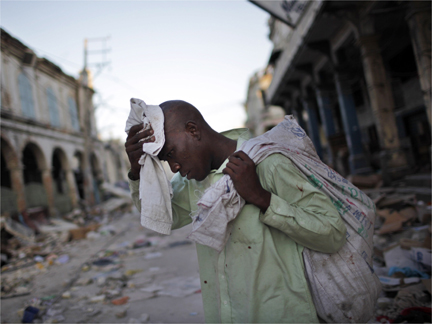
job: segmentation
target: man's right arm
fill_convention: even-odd
[[[140,174],[141,166],[138,162],[143,153],[143,143],[153,142],[155,140],[152,129],[142,131],[143,127],[143,124],[138,124],[131,127],[125,144],[125,148],[131,167],[128,173],[128,179],[132,200],[139,212],[141,212],[141,202],[139,196],[139,192]],[[183,227],[191,222],[190,212],[189,195],[187,183],[180,183],[177,185],[173,183],[174,196],[172,200],[173,218],[173,229]]]

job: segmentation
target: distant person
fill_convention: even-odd
[[[281,154],[273,154],[257,165],[242,151],[235,152],[243,142],[252,137],[247,129],[233,129],[219,134],[209,126],[196,108],[187,102],[176,100],[160,104],[164,117],[165,143],[158,156],[162,160],[167,161],[175,174],[171,181],[173,189],[172,207],[173,215],[173,230],[191,223],[191,215],[196,211],[198,198],[196,192],[204,192],[206,188],[215,183],[226,173],[230,176],[237,191],[247,203],[232,222],[231,235],[221,253],[209,247],[197,243],[197,249],[205,317],[207,323],[230,323],[234,322],[251,323],[265,322],[280,323],[306,323],[319,322],[305,275],[302,252],[304,247],[324,253],[336,253],[345,243],[346,227],[335,207],[327,196],[307,181],[289,159]],[[143,131],[143,124],[131,127],[125,146],[131,165],[129,180],[132,197],[137,208],[141,208],[139,197],[139,178],[141,165],[137,162],[143,153],[141,140],[153,135],[151,129]],[[154,142],[154,137],[143,141]]]

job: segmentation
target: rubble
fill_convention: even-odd
[[[382,284],[382,293],[376,304],[374,321],[381,323],[387,323],[408,321],[421,322],[430,322],[431,304],[430,282],[431,270],[431,203],[430,198],[426,201],[418,200],[418,195],[396,187],[365,189],[364,191],[376,204],[378,218],[375,224],[374,247],[374,269]]]
[[[100,322],[143,323],[149,321],[149,315],[155,322],[180,322],[204,322],[197,262],[195,272],[183,270],[190,264],[190,258],[172,259],[186,249],[196,258],[194,244],[185,239],[189,229],[174,231],[171,236],[163,236],[145,229],[139,225],[139,215],[136,211],[130,212],[130,203],[125,205],[112,197],[109,203],[91,208],[87,206],[74,210],[61,219],[49,218],[46,224],[35,222],[37,231],[4,215],[1,219],[2,233],[2,252],[6,257],[1,269],[1,297],[3,302],[8,302],[9,308],[2,309],[7,322],[15,322],[32,319],[29,306],[39,310],[33,317],[33,323],[76,322]],[[375,308],[375,317],[371,322],[392,321],[410,318],[424,319],[430,316],[431,290],[431,205],[430,200],[418,200],[415,194],[398,192],[398,187],[380,187],[379,177],[366,179],[357,177],[355,181],[364,183],[373,180],[364,191],[376,202],[377,214],[374,239],[374,270],[380,279],[383,289]],[[157,315],[158,298],[172,298],[177,300],[171,304],[184,305],[184,313],[181,318],[179,311]],[[142,305],[152,305],[147,307],[144,314]],[[186,303],[190,298],[195,304]],[[120,206],[111,210],[111,206]]]

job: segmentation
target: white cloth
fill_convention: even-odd
[[[243,143],[240,148],[257,164],[271,154],[280,153],[288,157],[302,173],[307,181],[322,191],[329,197],[341,216],[347,227],[347,242],[337,253],[327,254],[303,248],[303,256],[307,278],[318,315],[328,322],[350,322],[355,323],[366,322],[370,319],[375,302],[381,290],[379,279],[373,272],[372,262],[373,246],[373,236],[375,217],[375,206],[369,197],[322,162],[319,158],[310,139],[292,116],[285,116],[284,121],[266,133]],[[198,214],[193,217],[192,232],[188,237],[193,241],[213,248],[219,251],[223,249],[229,237],[230,221],[236,217],[245,203],[236,191],[228,175],[224,175],[221,179],[205,191],[198,203]]]
[[[157,156],[165,143],[164,126],[164,116],[161,108],[156,105],[147,105],[142,99],[131,98],[131,110],[126,123],[125,132],[129,133],[131,127],[138,124],[143,123],[145,129],[152,127],[156,141],[143,144],[143,149],[144,153],[139,160],[141,166],[140,175],[139,197],[141,201],[141,225],[159,233],[168,235],[171,233],[172,217],[171,199],[173,194],[171,183],[167,178],[161,162]]]

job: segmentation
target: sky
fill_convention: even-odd
[[[98,131],[103,139],[115,138],[123,140],[127,137],[123,129],[130,110],[130,98],[139,98],[150,104],[159,104],[167,100],[179,99],[187,101],[199,109],[209,124],[218,132],[244,126],[247,117],[244,108],[249,78],[257,71],[265,67],[272,49],[272,44],[268,38],[269,30],[267,22],[270,15],[247,0],[185,1],[12,1],[1,0],[0,5],[0,24],[6,31],[32,49],[41,57],[45,57],[57,65],[66,73],[76,78],[84,65],[84,39],[88,39],[88,65],[94,76],[94,101]],[[109,49],[105,54],[98,52],[103,49]],[[96,64],[110,62],[102,67]]]

